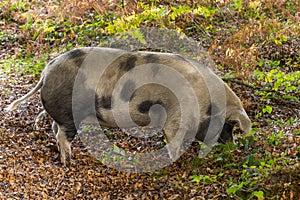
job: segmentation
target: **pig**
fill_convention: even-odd
[[[71,157],[71,143],[77,133],[79,124],[88,116],[95,116],[101,126],[110,127],[125,127],[153,125],[162,127],[167,140],[167,147],[170,158],[175,161],[180,155],[183,141],[187,138],[194,139],[210,143],[212,141],[225,143],[233,140],[232,133],[236,123],[242,131],[249,133],[251,129],[251,122],[240,100],[230,88],[208,67],[202,62],[176,54],[138,51],[134,52],[118,49],[99,47],[84,47],[74,49],[59,56],[48,63],[45,68],[37,85],[27,94],[9,105],[7,110],[13,110],[23,101],[27,99],[40,90],[41,101],[46,111],[53,119],[52,127],[55,134],[60,152],[61,161],[63,165],[69,165]]]

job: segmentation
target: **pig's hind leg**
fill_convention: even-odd
[[[53,124],[53,131],[56,132],[57,130],[56,136],[57,144],[60,151],[60,157],[61,161],[64,166],[68,166],[70,164],[71,158],[71,143],[76,133],[76,130],[71,130],[67,129],[63,126],[58,125],[55,121]]]

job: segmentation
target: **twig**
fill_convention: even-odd
[[[276,94],[276,95],[281,97],[282,95],[283,94],[279,91],[272,90],[259,87],[259,88],[244,82],[238,80],[234,78],[222,78],[223,81],[228,82],[235,83],[235,84],[247,87],[257,91],[262,91],[271,93]],[[299,101],[288,99],[279,98],[275,100],[278,100],[284,103],[285,104],[291,104],[296,106],[300,106],[300,101]]]
[[[222,78],[222,80],[226,82],[230,82],[240,85],[245,86],[251,88],[255,90],[257,90],[259,89],[254,86],[244,82],[237,80],[233,78]]]

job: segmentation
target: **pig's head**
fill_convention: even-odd
[[[239,128],[246,133],[249,133],[251,129],[251,122],[248,116],[244,110],[245,109],[236,109],[229,112],[228,116],[225,121],[222,131],[218,140],[218,142],[225,143],[233,141],[233,137],[232,135],[234,126],[237,125],[238,125]]]
[[[197,139],[201,141],[208,141],[213,139],[216,135],[216,134],[220,133],[217,141],[221,143],[225,143],[232,142],[233,140],[233,129],[236,124],[243,132],[248,133],[250,132],[251,128],[251,122],[248,116],[244,110],[243,108],[239,109],[234,109],[228,112],[224,122],[223,124],[221,118],[217,116],[210,117],[205,120],[201,122],[197,133],[196,138]],[[209,133],[208,133],[208,129],[210,129]],[[210,135],[206,135],[208,134],[212,134]]]

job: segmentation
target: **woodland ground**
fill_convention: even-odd
[[[299,99],[300,71],[300,2],[292,0],[262,0],[174,1],[155,0],[145,1],[90,1],[86,0],[46,1],[17,1],[5,0],[0,3],[0,96],[0,199],[231,199],[300,199],[300,131],[299,127],[300,105]],[[48,117],[39,123],[38,129],[32,127],[37,114],[43,110],[38,94],[12,112],[4,112],[4,108],[10,103],[28,92],[38,80],[45,64],[60,53],[81,46],[102,46],[109,36],[130,30],[139,27],[162,27],[175,30],[179,30],[199,43],[210,55],[216,65],[216,71],[241,99],[247,112],[253,123],[252,134],[244,135],[235,130],[235,144],[217,145],[209,155],[201,159],[197,158],[198,144],[196,143],[174,163],[158,171],[139,174],[122,172],[116,170],[91,157],[78,137],[72,145],[73,152],[72,163],[69,168],[62,167],[59,161],[55,138],[51,130],[51,119]],[[129,140],[116,131],[110,138],[116,145],[125,149],[138,144],[144,151],[154,149],[163,144],[163,137],[145,140]]]

